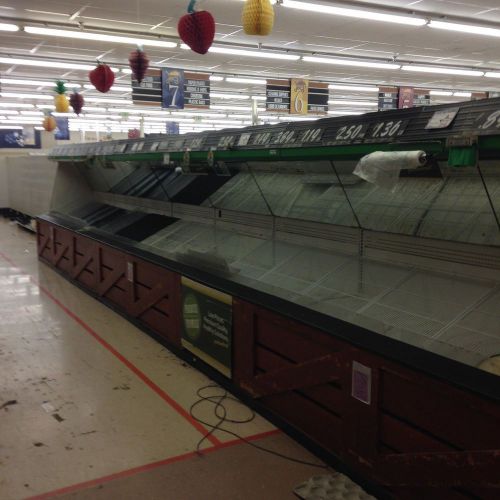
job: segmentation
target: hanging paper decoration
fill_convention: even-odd
[[[55,89],[56,95],[54,99],[55,109],[58,113],[69,113],[69,103],[68,99],[66,95],[67,89],[63,81],[57,81]]]
[[[178,26],[178,32],[181,40],[191,48],[195,52],[201,54],[206,54],[211,46],[215,36],[215,22],[213,16],[207,11],[194,11],[196,0],[191,0],[188,9],[188,14],[184,15],[179,21]]]
[[[115,79],[114,74],[112,70],[108,65],[98,62],[97,67],[89,73],[89,79],[92,84],[98,91],[102,93],[106,93],[110,90],[114,83]]]
[[[80,114],[85,103],[83,96],[75,89],[73,94],[71,94],[70,99],[70,104],[74,111],[76,115],[80,115]]]
[[[271,34],[274,24],[274,10],[270,0],[246,0],[243,10],[242,17],[242,21],[244,32],[248,35],[255,35],[266,36]]]
[[[142,49],[142,47],[138,47],[138,49],[130,53],[129,60],[130,67],[132,71],[132,77],[140,84],[143,80],[150,63],[149,59]]]
[[[42,124],[45,131],[51,132],[55,130],[57,128],[57,124],[55,119],[49,111],[45,111],[45,117]]]

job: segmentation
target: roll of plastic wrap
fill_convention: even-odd
[[[381,187],[394,190],[398,182],[401,170],[414,169],[425,165],[427,161],[427,157],[425,151],[406,151],[404,152],[374,152],[362,158],[353,173],[357,176],[369,182],[377,185]]]

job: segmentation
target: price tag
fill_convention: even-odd
[[[197,137],[193,139],[190,146],[192,150],[200,150],[205,138],[203,137]]]
[[[250,133],[245,133],[241,135],[239,140],[238,142],[238,146],[246,146],[248,145],[252,134]]]
[[[475,129],[480,133],[497,133],[500,129],[500,110],[482,113],[476,120],[475,123]]]
[[[395,138],[403,135],[409,123],[409,120],[385,120],[373,124],[366,135],[366,140],[386,140]]]
[[[300,136],[298,142],[303,144],[320,142],[324,132],[324,129],[320,128],[311,128],[300,132]]]
[[[352,125],[346,125],[339,128],[336,133],[335,138],[335,144],[349,144],[354,142],[363,140],[369,127],[369,124],[356,124]]]
[[[268,144],[271,138],[272,134],[272,132],[260,132],[253,134],[253,135],[251,139],[251,144],[257,146],[264,146]]]
[[[235,144],[236,137],[233,135],[227,135],[229,136],[225,136],[221,137],[218,144],[218,148],[227,149],[231,147]]]
[[[276,145],[286,145],[295,143],[297,136],[297,131],[293,130],[285,130],[280,132],[273,136],[271,140],[271,144]]]

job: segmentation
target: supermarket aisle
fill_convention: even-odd
[[[190,417],[189,408],[197,399],[196,391],[210,381],[123,319],[64,280],[37,260],[34,236],[0,218],[0,497],[4,500],[29,498],[128,499],[255,499],[292,499],[293,486],[319,472],[315,467],[295,464],[251,448],[233,437],[218,431],[202,445],[204,454],[200,457],[193,451],[206,429]],[[252,423],[230,427],[260,445],[308,461],[318,461],[263,419],[258,416]],[[231,402],[228,406],[232,417],[245,418],[250,410]],[[205,420],[216,422],[211,405],[204,405],[198,413]]]

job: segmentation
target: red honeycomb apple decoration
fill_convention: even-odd
[[[111,88],[114,84],[115,78],[114,74],[111,68],[107,65],[98,61],[97,67],[89,73],[89,80],[99,92],[103,93],[107,93]]]
[[[193,10],[197,0],[191,0],[188,9],[188,14],[184,15],[179,21],[178,26],[178,32],[181,39],[186,44],[195,52],[201,54],[206,54],[214,41],[215,33],[215,22],[213,16],[206,10],[198,11]]]
[[[80,115],[84,105],[85,105],[85,101],[82,95],[75,89],[73,93],[71,94],[70,99],[70,104],[74,111],[76,115]]]
[[[150,61],[148,57],[145,53],[142,47],[138,47],[137,50],[130,53],[129,60],[130,67],[132,71],[132,77],[140,84],[143,80],[148,68],[149,68]]]

